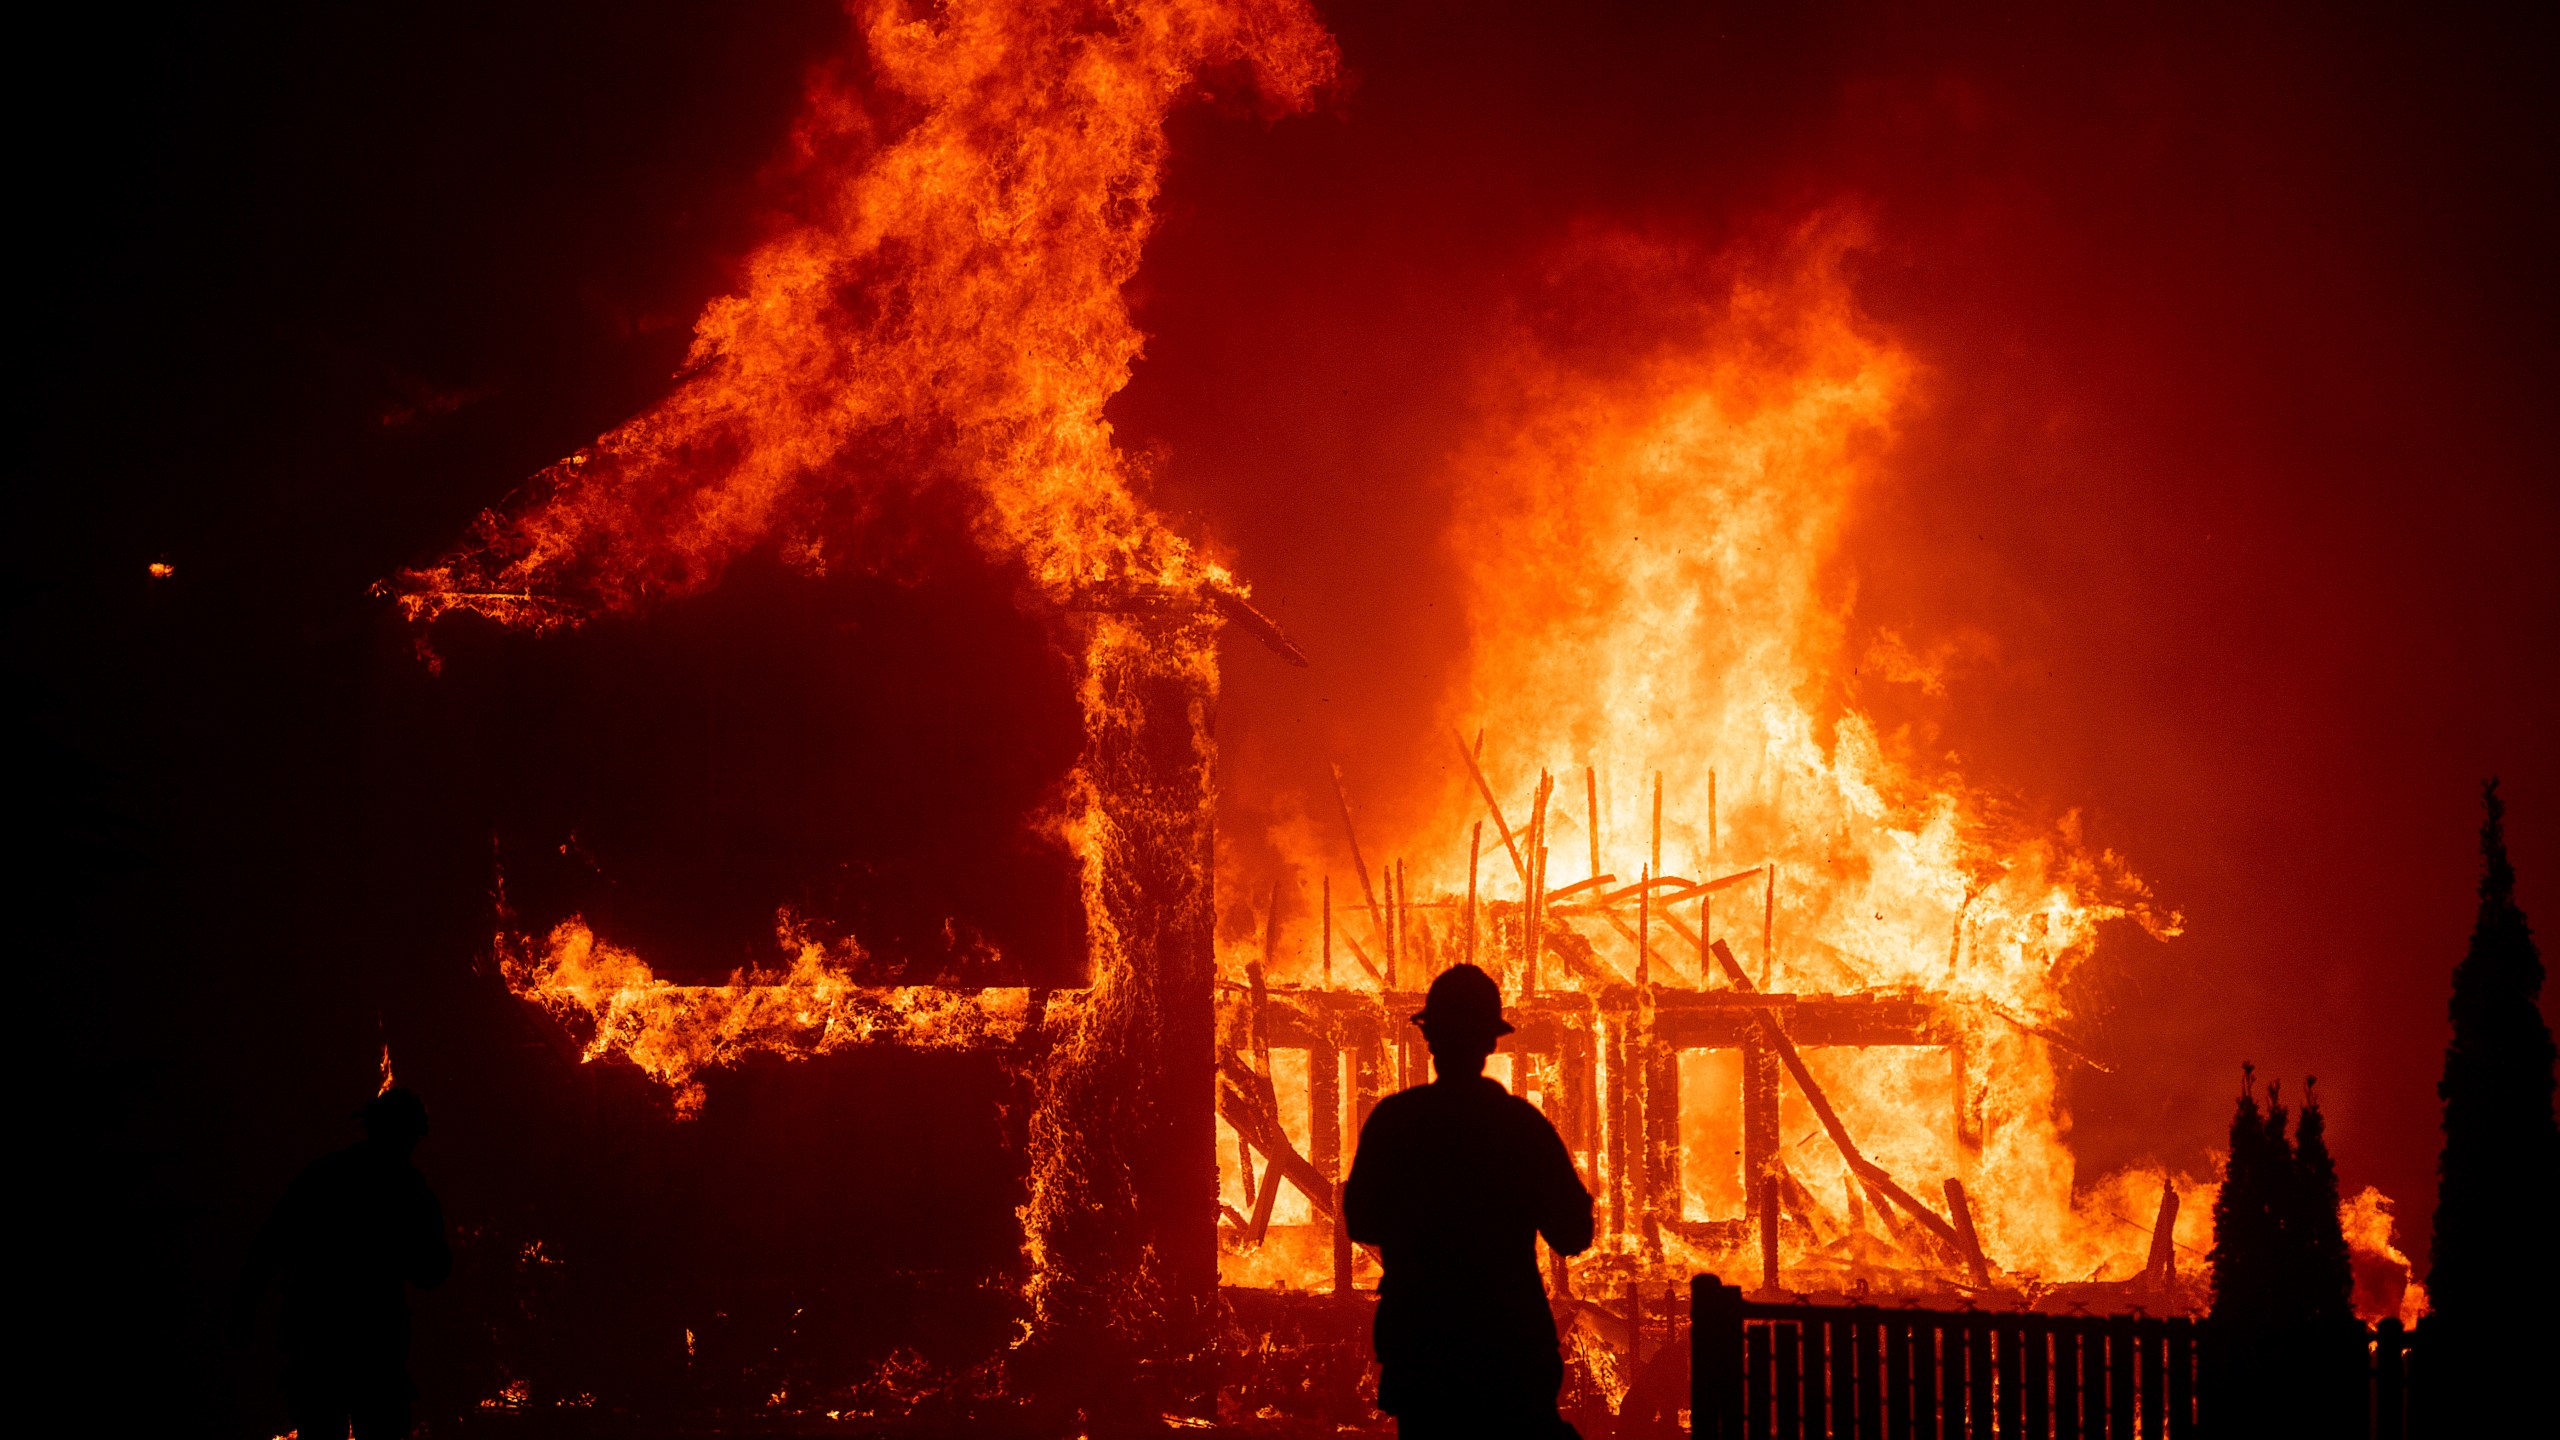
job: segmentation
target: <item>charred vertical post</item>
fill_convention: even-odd
[[[1779,1289],[1780,1273],[1779,1228],[1779,1177],[1773,1171],[1761,1176],[1754,1187],[1754,1208],[1757,1212],[1757,1228],[1759,1241],[1763,1291],[1774,1293]]]
[[[1464,960],[1472,966],[1476,961],[1476,935],[1478,900],[1478,875],[1481,847],[1482,821],[1477,821],[1471,828],[1466,906],[1464,921]]]
[[[1594,1130],[1595,1056],[1590,1032],[1578,1026],[1565,1027],[1560,1045],[1565,1111],[1563,1133],[1568,1149],[1584,1157],[1585,1181],[1592,1179],[1598,1159]]]
[[[1966,1152],[1978,1151],[1981,1143],[1980,1128],[1969,1101],[1971,1095],[1968,1036],[1961,1026],[1954,1029],[1948,1048],[1952,1073],[1954,1095],[1953,1136],[1957,1145]]]
[[[1030,1190],[1024,1210],[1036,1333],[1024,1363],[1042,1372],[1043,1393],[1069,1395],[1089,1408],[1151,1415],[1200,1411],[1214,1391],[1217,1205],[1214,1114],[1212,728],[1217,686],[1214,621],[1197,612],[1084,612],[1076,621],[1083,650],[1084,747],[1077,771],[1085,805],[1084,888],[1089,974],[1085,992],[1050,1011],[1053,1035],[1030,1126]]]
[[[1679,1163],[1680,1081],[1678,1051],[1649,1036],[1645,1048],[1645,1134],[1647,1212],[1645,1234],[1648,1252],[1658,1259],[1661,1253],[1661,1233],[1679,1219],[1682,1207],[1682,1190]]]
[[[1385,1042],[1380,1036],[1365,1036],[1356,1041],[1353,1053],[1355,1118],[1354,1128],[1364,1127],[1380,1096],[1379,1084],[1380,1052]]]
[[[1524,972],[1522,996],[1524,1001],[1534,998],[1538,990],[1547,866],[1547,807],[1552,789],[1552,777],[1542,770],[1534,798],[1523,910],[1523,940]]]
[[[1588,876],[1595,878],[1602,875],[1599,815],[1596,787],[1596,767],[1586,766],[1587,834],[1589,861]]]
[[[1943,1183],[1960,1252],[1975,1286],[1988,1288],[1990,1282],[1987,1263],[1974,1226],[1966,1193],[1960,1179],[1948,1176]]]
[[[1639,987],[1651,984],[1649,946],[1651,883],[1655,871],[1649,866],[1642,871],[1638,893],[1639,909],[1637,935],[1636,976]]]
[[[1330,1040],[1319,1039],[1309,1043],[1309,1128],[1312,1165],[1326,1181],[1339,1188],[1343,1178],[1342,1158],[1341,1053]],[[1329,1216],[1332,1287],[1334,1295],[1348,1295],[1351,1290],[1351,1251],[1347,1228],[1338,1203]]]
[[[1629,1049],[1626,1021],[1604,1015],[1597,1020],[1601,1053],[1600,1097],[1602,1106],[1606,1232],[1613,1239],[1627,1233],[1631,1151],[1629,1128],[1629,1098],[1634,1088],[1628,1073]]]
[[[1328,874],[1322,880],[1321,974],[1324,987],[1329,990],[1333,983],[1332,962],[1332,914],[1330,902],[1330,882]]]
[[[1398,897],[1393,864],[1380,867],[1380,886],[1385,892],[1386,929],[1383,938],[1384,987],[1392,991],[1398,984],[1398,963],[1403,927],[1402,905]]]
[[[1407,882],[1405,861],[1399,857],[1394,863],[1397,926],[1394,962],[1400,969],[1390,974],[1415,974],[1408,952],[1411,947],[1411,934],[1415,921]]]
[[[1765,1243],[1774,1245],[1777,1219],[1775,1181],[1780,1149],[1780,1062],[1773,1048],[1755,1034],[1743,1044],[1742,1085],[1742,1125],[1743,1177],[1753,1220],[1763,1231]]]
[[[1359,877],[1364,901],[1371,919],[1373,931],[1382,947],[1392,945],[1387,920],[1382,911],[1358,841],[1347,799],[1347,793],[1340,767],[1335,764],[1331,772],[1339,812],[1355,871]]]
[[[1701,894],[1701,911],[1699,919],[1699,959],[1702,988],[1712,988],[1715,969],[1710,957],[1713,940],[1713,894]],[[1710,766],[1708,781],[1707,824],[1707,851],[1705,873],[1712,874],[1716,867],[1718,852],[1716,771]]]
[[[1662,850],[1662,823],[1663,775],[1658,769],[1653,778],[1649,855],[1651,873],[1658,876],[1663,873]]]
[[[1763,940],[1761,971],[1757,981],[1764,991],[1769,987],[1774,968],[1774,899],[1777,867],[1774,861],[1768,865],[1765,874]]]
[[[2155,1220],[2152,1242],[2144,1272],[2144,1283],[2163,1295],[2174,1291],[2176,1284],[2176,1255],[2175,1228],[2180,1202],[2175,1186],[2164,1176],[2162,1194]]]

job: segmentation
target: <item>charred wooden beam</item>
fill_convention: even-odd
[[[1343,1127],[1340,1050],[1329,1041],[1319,1040],[1308,1045],[1309,1081],[1309,1124],[1311,1164],[1328,1183],[1338,1186],[1342,1179],[1341,1156]],[[1335,1295],[1348,1295],[1352,1289],[1350,1240],[1344,1220],[1338,1209],[1329,1215],[1332,1285]]]
[[[1378,1077],[1378,1057],[1381,1041],[1364,1038],[1353,1050],[1355,1131],[1364,1127],[1379,1098]]]
[[[1776,1292],[1779,1287],[1779,1216],[1780,1206],[1778,1174],[1773,1170],[1760,1176],[1753,1191],[1760,1243],[1763,1292]]]
[[[1629,1133],[1629,1101],[1634,1088],[1628,1080],[1627,1022],[1622,1018],[1605,1017],[1598,1023],[1603,1069],[1601,1080],[1605,1162],[1603,1168],[1606,1233],[1613,1238],[1626,1234],[1629,1215],[1630,1164],[1634,1150]]]
[[[1761,982],[1764,988],[1770,980],[1774,965],[1774,901],[1777,866],[1773,863],[1765,867],[1764,913]]]
[[[1774,1177],[1780,1162],[1780,1064],[1755,1023],[1743,1048],[1742,1083],[1742,1124],[1743,1176],[1751,1218],[1773,1237],[1775,1217],[1768,1209],[1775,1201]],[[1774,1277],[1774,1261],[1769,1270]]]
[[[1724,1048],[1746,1045],[1757,1035],[1759,1015],[1774,1014],[1798,1043],[1821,1046],[1926,1045],[1944,1043],[1940,1011],[1931,1003],[1898,996],[1764,996],[1754,992],[1723,991],[1709,992],[1658,991],[1655,997],[1657,1034],[1675,1049]]]
[[[1346,932],[1340,938],[1355,960],[1361,967],[1383,990],[1387,984],[1385,975],[1377,964],[1371,960],[1351,936]]]
[[[1597,1150],[1596,1121],[1596,1058],[1591,1029],[1581,1025],[1558,1025],[1557,1030],[1562,1062],[1566,1109],[1565,1136],[1569,1150],[1577,1154],[1586,1190],[1596,1189]]]
[[[1220,1064],[1217,1113],[1248,1143],[1263,1155],[1266,1162],[1265,1191],[1276,1188],[1277,1180],[1284,1179],[1301,1191],[1317,1209],[1330,1216],[1339,1211],[1334,1186],[1298,1151],[1252,1073],[1231,1056]],[[1261,1223],[1268,1224],[1268,1200],[1257,1197],[1256,1211]]]
[[[2163,1189],[2143,1278],[2146,1284],[2157,1292],[2166,1293],[2174,1289],[2176,1284],[2176,1253],[2175,1228],[2180,1202],[2175,1186],[2164,1177]]]
[[[1530,885],[1529,868],[1513,833],[1503,815],[1498,802],[1480,767],[1476,753],[1453,730],[1453,738],[1482,799],[1497,826],[1497,830],[1526,893]]]
[[[1986,1288],[1991,1285],[1988,1264],[1980,1245],[1964,1187],[1957,1177],[1946,1177],[1944,1188],[1959,1248],[1974,1284]]]
[[[1478,918],[1478,876],[1481,846],[1482,821],[1476,821],[1471,827],[1468,870],[1468,884],[1464,922],[1464,962],[1471,965],[1475,963],[1477,956],[1476,930]]]
[[[1682,1207],[1679,1134],[1681,1095],[1678,1053],[1650,1037],[1644,1044],[1645,1120],[1647,1199],[1645,1237],[1649,1255],[1658,1260],[1661,1255],[1661,1234],[1668,1221],[1678,1216]]]
[[[1612,874],[1596,874],[1585,879],[1549,892],[1545,898],[1552,914],[1570,913],[1566,909],[1556,908],[1556,903],[1615,882],[1616,877]]]
[[[1218,580],[1206,583],[1202,587],[1212,607],[1226,620],[1251,634],[1275,654],[1294,666],[1305,669],[1309,663],[1308,658],[1290,639],[1276,622],[1249,602],[1240,586],[1231,581]]]
[[[1360,878],[1362,893],[1376,935],[1382,945],[1391,944],[1390,933],[1359,844],[1348,803],[1341,768],[1337,763],[1329,768],[1340,817],[1357,874]]]
[[[1523,943],[1524,961],[1522,995],[1525,1000],[1537,994],[1543,937],[1548,848],[1546,841],[1548,803],[1552,793],[1552,776],[1542,769],[1534,797],[1529,846],[1529,880],[1523,912]]]
[[[1590,910],[1626,904],[1650,890],[1655,904],[1667,905],[1713,893],[1759,876],[1766,867],[1755,868],[1703,882],[1668,876],[1658,876],[1618,890],[1587,897],[1570,907],[1570,913],[1584,913]],[[1615,876],[1602,877],[1613,882]]]
[[[1962,1255],[1962,1244],[1953,1226],[1895,1183],[1887,1173],[1862,1155],[1773,1013],[1763,1013],[1758,1020],[1765,1040],[1815,1112],[1817,1119],[1851,1170],[1863,1180],[1874,1195],[1900,1206],[1954,1254]],[[1737,989],[1750,989],[1752,983],[1732,957],[1730,950],[1719,942],[1712,950]]]
[[[1971,1095],[1968,1036],[1962,1027],[1954,1027],[1948,1037],[1948,1047],[1953,1086],[1953,1137],[1958,1147],[1967,1152],[1979,1150],[1981,1138],[1979,1124],[1970,1104]]]
[[[1830,1213],[1791,1170],[1782,1164],[1777,1171],[1781,1214],[1796,1220],[1816,1243],[1824,1242],[1841,1232]]]
[[[1588,983],[1606,986],[1627,986],[1627,978],[1615,970],[1581,934],[1563,926],[1550,926],[1547,933],[1547,946],[1569,971]]]
[[[1639,896],[1638,917],[1635,940],[1637,972],[1636,981],[1640,987],[1650,987],[1652,980],[1650,942],[1650,926],[1652,909],[1649,892]],[[1649,883],[1652,873],[1648,866],[1643,878]]]
[[[1596,786],[1596,767],[1586,765],[1586,796],[1587,804],[1586,835],[1589,857],[1588,884],[1595,886],[1604,883],[1601,864],[1599,814]]]
[[[1631,944],[1637,948],[1640,965],[1648,966],[1655,953],[1641,926],[1632,927],[1614,913],[1602,912],[1608,924]],[[1665,970],[1678,974],[1665,956],[1663,962]],[[1640,971],[1639,985],[1650,976],[1644,971]]]
[[[1026,1143],[1032,1182],[1021,1209],[1027,1244],[1044,1258],[1029,1292],[1034,1333],[1013,1357],[1037,1392],[1095,1407],[1188,1412],[1214,1384],[1214,1349],[1201,1338],[1215,1334],[1218,1203],[1214,1099],[1195,1067],[1215,1051],[1214,738],[1208,728],[1217,626],[1195,607],[1187,614],[1078,613],[1071,620],[1087,700],[1079,773],[1089,784],[1096,818],[1087,958],[1095,993],[1113,998],[1059,1018],[1056,1042],[1034,1080]],[[1152,1297],[1143,1315],[1127,1308],[1132,1291]],[[1122,1197],[1104,1213],[1089,1201],[1095,1194]]]

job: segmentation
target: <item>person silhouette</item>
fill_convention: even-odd
[[[1416,1021],[1434,1059],[1434,1081],[1380,1100],[1362,1129],[1343,1197],[1350,1238],[1376,1248],[1383,1270],[1372,1340],[1381,1368],[1377,1407],[1395,1417],[1401,1440],[1571,1437],[1575,1433],[1558,1412],[1563,1365],[1535,1250],[1540,1234],[1558,1254],[1579,1254],[1593,1239],[1592,1203],[1558,1134],[1538,1109],[1482,1074],[1487,1058],[1511,1026],[1502,1020],[1499,988],[1483,970],[1459,963],[1435,978]]]
[[[294,1181],[254,1240],[242,1287],[243,1309],[252,1314],[271,1284],[283,1293],[278,1339],[284,1358],[282,1377],[290,1414],[301,1440],[345,1440],[351,1427],[356,1440],[396,1440],[409,1434],[415,1391],[407,1371],[411,1321],[404,1286],[431,1288],[446,1280],[452,1263],[440,1205],[410,1156],[429,1130],[426,1109],[413,1092],[396,1086],[378,1095],[358,1112],[365,1139],[311,1163]]]

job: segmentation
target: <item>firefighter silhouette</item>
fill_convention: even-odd
[[[272,1283],[283,1295],[278,1337],[284,1360],[282,1379],[293,1423],[302,1440],[344,1440],[352,1426],[356,1440],[392,1440],[409,1434],[415,1390],[407,1372],[410,1318],[405,1286],[431,1288],[446,1279],[452,1265],[439,1203],[410,1156],[429,1128],[425,1106],[406,1088],[391,1088],[358,1112],[366,1138],[312,1163],[298,1176],[256,1237],[244,1279],[243,1302],[253,1310]]]
[[[1363,1127],[1343,1199],[1350,1236],[1377,1249],[1383,1268],[1373,1339],[1381,1373],[1377,1406],[1396,1417],[1403,1440],[1463,1437],[1559,1437],[1573,1434],[1557,1411],[1564,1366],[1535,1251],[1540,1234],[1561,1255],[1581,1252],[1593,1238],[1592,1204],[1559,1136],[1539,1110],[1483,1074],[1485,1061],[1505,1032],[1498,986],[1484,971],[1461,963],[1435,978],[1417,1022],[1433,1055],[1435,1080],[1380,1101]]]

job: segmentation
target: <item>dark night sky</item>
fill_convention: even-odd
[[[1942,17],[1904,6],[1666,7],[1446,4],[1328,6],[1348,78],[1317,115],[1272,123],[1203,106],[1180,118],[1162,225],[1135,294],[1150,350],[1114,413],[1129,447],[1158,455],[1157,500],[1234,559],[1318,665],[1297,673],[1235,648],[1223,718],[1232,834],[1252,833],[1255,796],[1304,783],[1328,754],[1389,771],[1437,742],[1430,706],[1459,657],[1439,462],[1463,436],[1470,361],[1564,235],[1594,221],[1716,245],[1829,204],[1873,217],[1860,302],[1928,366],[1927,402],[1852,529],[1862,622],[1999,641],[1928,715],[1978,780],[2082,811],[2189,923],[2172,945],[2115,944],[2103,972],[2119,1072],[2079,1083],[2083,1148],[2093,1160],[2191,1162],[2217,1137],[2237,1063],[2321,1079],[2345,1183],[2383,1185],[2423,1241],[2447,972],[2468,930],[2478,780],[2503,774],[2527,912],[2560,916],[2560,482],[2549,441],[2559,208],[2550,8],[2130,7],[2109,14]],[[109,1140],[104,1186],[147,1174],[174,1213],[237,1215],[274,1168],[328,1141],[335,1112],[277,1113],[369,1072],[381,982],[338,934],[384,924],[333,837],[399,829],[377,715],[383,658],[371,580],[438,552],[475,510],[658,394],[699,310],[773,221],[768,176],[808,69],[844,43],[830,5],[207,6],[150,26],[99,18],[48,47],[29,119],[33,442],[20,450],[9,590],[20,833],[51,834],[30,965],[104,1028],[64,1122]],[[418,862],[463,891],[486,881],[486,854],[430,854]],[[144,1247],[202,1273],[218,1222]]]

